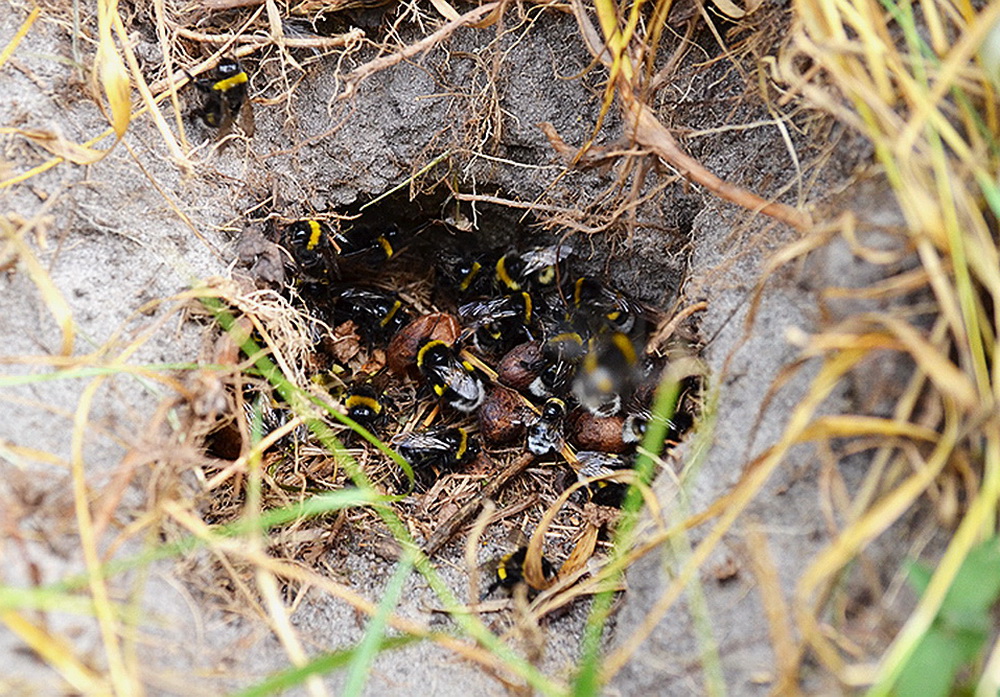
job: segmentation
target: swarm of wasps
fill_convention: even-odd
[[[457,251],[444,245],[454,234],[438,221],[404,232],[396,226],[346,223],[337,229],[321,220],[292,221],[276,234],[288,256],[291,277],[313,313],[339,333],[348,325],[366,346],[386,350],[386,363],[373,373],[339,374],[346,386],[340,401],[348,417],[388,442],[414,468],[417,490],[426,490],[442,476],[470,468],[482,452],[523,450],[546,462],[568,462],[582,483],[585,499],[597,505],[620,507],[627,487],[615,481],[593,480],[631,467],[635,451],[653,417],[649,407],[664,365],[644,352],[652,311],[599,279],[572,273],[573,247],[564,243],[520,250],[506,249]],[[422,268],[433,279],[432,304],[452,311],[423,312],[388,287],[398,268]],[[403,382],[417,385],[418,403],[436,412],[435,425],[398,432],[397,424],[409,420],[385,395],[388,387]],[[523,581],[524,546],[494,564],[495,579],[487,592]],[[669,438],[676,439],[691,425],[691,413],[677,413],[667,425]],[[550,575],[553,566],[543,559],[543,571]]]
[[[596,277],[573,273],[574,247],[564,243],[520,249],[456,249],[454,231],[437,219],[402,230],[397,224],[358,219],[335,226],[319,219],[296,220],[274,228],[274,239],[287,254],[287,277],[318,322],[337,333],[348,326],[370,350],[385,349],[386,361],[373,372],[336,371],[345,388],[337,397],[346,416],[387,442],[414,468],[417,489],[426,489],[442,476],[469,467],[483,451],[522,449],[547,462],[569,461],[591,503],[620,507],[626,486],[592,479],[630,468],[635,450],[652,418],[650,405],[663,365],[644,351],[653,312]],[[222,61],[212,77],[195,83],[206,95],[200,115],[209,126],[228,129],[240,113],[248,114],[246,73],[235,60]],[[438,425],[398,432],[392,426],[405,420],[385,394],[389,385],[407,381],[416,383],[422,400],[436,403]],[[391,289],[394,271],[401,267],[426,270],[433,279],[432,300],[420,309]],[[264,433],[289,421],[283,408],[259,395],[247,394],[248,415]],[[526,549],[521,547],[500,559],[489,592],[521,581]],[[677,439],[691,425],[692,415],[681,411],[667,425],[669,438]],[[309,436],[301,429],[276,444],[276,448]],[[546,577],[553,573],[550,562],[541,560]],[[429,303],[450,311],[427,313]],[[322,353],[322,338],[317,337],[317,353]]]

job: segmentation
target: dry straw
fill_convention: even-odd
[[[807,394],[791,412],[782,437],[746,463],[739,485],[707,509],[669,522],[649,490],[642,488],[655,524],[633,538],[612,563],[595,564],[596,528],[587,527],[557,582],[529,605],[521,620],[529,625],[579,596],[621,587],[618,572],[669,542],[685,547],[685,530],[706,525],[701,541],[684,553],[674,576],[651,606],[643,626],[595,667],[607,681],[641,649],[642,641],[696,582],[703,566],[796,444],[819,441],[822,454],[849,438],[872,450],[869,472],[858,491],[826,501],[832,522],[841,521],[832,541],[800,574],[791,603],[780,591],[765,532],[751,525],[752,570],[760,586],[775,656],[775,689],[794,693],[804,656],[813,656],[844,685],[887,695],[936,617],[962,563],[976,542],[994,534],[1000,487],[1000,432],[995,411],[1000,388],[994,375],[1000,323],[1000,256],[996,240],[1000,116],[993,84],[975,54],[1000,17],[1000,2],[977,11],[967,2],[920,1],[918,5],[868,0],[796,0],[788,40],[779,55],[767,59],[782,97],[768,104],[773,110],[792,104],[827,114],[855,129],[872,145],[880,173],[894,194],[906,226],[898,233],[920,267],[893,271],[898,256],[865,246],[853,215],[835,210],[805,211],[726,183],[688,155],[650,106],[650,97],[666,76],[654,73],[655,55],[666,35],[671,1],[620,3],[596,0],[592,8],[577,0],[570,3],[584,43],[608,74],[602,114],[617,105],[638,150],[611,155],[652,155],[715,196],[787,224],[802,236],[774,259],[768,274],[841,237],[861,260],[886,268],[886,278],[872,289],[830,289],[825,300],[932,297],[932,322],[899,308],[848,315],[826,330],[802,338],[802,358],[821,363]],[[262,618],[270,624],[295,667],[310,666],[282,599],[279,580],[318,589],[401,632],[433,641],[508,682],[551,695],[570,689],[506,648],[476,615],[465,615],[415,548],[407,552],[457,618],[465,638],[445,634],[382,608],[328,577],[265,553],[266,524],[253,529],[249,544],[208,527],[188,502],[166,495],[141,523],[146,526],[168,522],[221,559]],[[926,591],[883,655],[851,654],[851,639],[829,620],[845,570],[880,536],[931,497],[957,525]],[[106,676],[76,656],[66,641],[9,604],[0,606],[0,618],[76,690],[85,694],[140,694],[141,669],[123,641],[125,614],[110,590],[98,538],[112,514],[106,507],[95,518],[82,455],[92,398],[106,380],[102,374],[85,388],[73,420],[71,470],[77,529],[86,564],[85,586],[102,636]],[[110,134],[121,140],[132,120],[149,113],[178,168],[191,166],[183,135],[177,141],[157,105],[170,97],[177,111],[176,89],[188,79],[178,72],[147,83],[139,68],[116,2],[98,0],[92,82],[112,128],[80,145],[52,132],[6,129],[38,143],[55,157],[0,182],[0,189],[17,186],[62,163],[88,164],[108,153],[93,147]],[[71,311],[24,238],[41,222],[2,218],[2,237],[30,275],[61,331],[61,357],[22,357],[25,365],[42,363],[75,378],[88,369],[140,375],[186,391],[172,375],[125,364],[149,333],[115,354],[103,349],[69,360],[77,332]],[[817,415],[830,394],[876,352],[912,360],[913,374],[898,392],[892,415]],[[296,357],[309,330],[301,319],[275,299],[218,286],[190,292],[224,299],[253,318],[270,313],[283,334],[268,343],[285,379],[305,388]],[[425,38],[359,67],[345,77],[342,98],[349,98],[364,79],[437,46],[461,27],[490,25],[500,19],[506,3],[488,3],[461,15],[445,0],[433,0],[444,21]],[[268,17],[269,33],[249,37],[240,26],[209,36],[186,36],[220,48],[201,64],[174,60],[197,76],[234,44],[239,56],[268,44],[285,50],[302,42],[282,34],[279,6],[267,0],[259,13]],[[257,497],[267,478],[256,447],[211,481],[210,492],[244,476]],[[541,588],[544,538],[568,492],[548,509],[530,544],[528,575]],[[413,543],[386,501],[360,497],[357,505],[376,509],[407,549]],[[45,12],[34,8],[0,55],[2,69]],[[1000,666],[1000,644],[992,647],[978,694],[995,694]],[[307,44],[326,51],[355,44],[357,33]],[[160,41],[177,41],[167,19],[158,3]],[[717,8],[740,20],[752,9],[716,1]],[[255,590],[242,583],[235,561],[254,569]],[[54,463],[60,459],[6,444],[5,450]],[[259,499],[246,498],[248,520],[259,518]],[[311,694],[323,694],[321,682],[303,677]],[[246,366],[225,365],[220,374],[230,377]],[[133,109],[131,84],[138,89],[142,107]],[[476,511],[470,507],[456,528],[471,521]],[[573,158],[582,163],[591,149],[585,146]],[[367,643],[378,647],[381,634],[371,634]],[[717,34],[727,58],[738,60]],[[565,145],[553,130],[553,145]]]
[[[807,351],[823,360],[823,369],[768,462],[795,443],[828,429],[827,438],[868,436],[880,443],[867,481],[847,507],[845,523],[827,549],[810,564],[798,581],[794,611],[807,647],[848,686],[873,685],[871,694],[887,694],[941,607],[945,595],[973,544],[995,533],[997,499],[1000,494],[1000,444],[993,414],[998,390],[991,365],[996,349],[1000,270],[994,224],[998,208],[995,92],[975,56],[983,38],[1000,17],[1000,5],[993,3],[979,13],[966,3],[919,2],[919,14],[910,3],[826,2],[796,1],[793,38],[779,65],[779,74],[805,101],[852,125],[870,142],[905,221],[904,245],[915,251],[923,270],[887,279],[882,288],[928,289],[935,299],[937,320],[931,328],[900,310],[845,317],[837,327],[808,339]],[[959,459],[978,462],[955,532],[926,592],[884,655],[854,659],[839,648],[850,644],[825,617],[838,578],[865,548],[956,473],[949,468]],[[911,359],[916,370],[900,395],[891,422],[842,415],[836,422],[815,419],[809,404],[874,352],[888,352]],[[854,222],[849,215],[839,219],[840,233],[857,250]]]

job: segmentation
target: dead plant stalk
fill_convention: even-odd
[[[783,203],[768,201],[753,193],[720,178],[707,169],[682,149],[667,129],[655,116],[649,106],[636,97],[629,82],[620,78],[619,91],[626,122],[631,126],[634,139],[637,144],[649,150],[674,167],[688,180],[701,185],[720,198],[752,211],[762,213],[778,220],[801,232],[808,231],[813,223],[807,214]]]

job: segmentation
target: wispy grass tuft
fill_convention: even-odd
[[[857,363],[876,351],[886,351],[915,365],[912,380],[899,391],[891,421],[844,415],[834,421],[817,419],[805,429],[789,426],[785,438],[864,436],[879,444],[869,475],[848,506],[843,523],[832,542],[800,575],[794,609],[807,649],[846,686],[870,688],[870,695],[892,695],[927,636],[974,545],[995,533],[997,505],[1000,497],[1000,444],[992,416],[1000,390],[996,378],[1000,268],[997,241],[997,114],[994,86],[976,58],[979,47],[1000,18],[1000,5],[991,4],[978,11],[968,4],[950,5],[932,0],[918,4],[885,0],[880,3],[798,0],[793,36],[780,64],[782,75],[811,107],[825,110],[853,127],[872,144],[879,168],[895,196],[905,223],[901,244],[912,249],[922,267],[923,288],[934,298],[934,318],[888,310],[842,318],[839,325],[808,339],[807,350],[831,367],[839,355]],[[847,653],[849,627],[833,626],[826,617],[840,578],[865,549],[905,516],[919,512],[930,498],[958,513],[955,531],[941,530],[951,539],[919,602],[883,654],[855,656]],[[841,235],[856,241],[853,218],[842,218]],[[953,468],[957,462],[974,463],[961,480]],[[817,395],[824,389],[817,378],[811,391]],[[895,272],[886,264],[887,289]],[[904,281],[916,293],[913,274]],[[840,291],[838,297],[865,295]]]

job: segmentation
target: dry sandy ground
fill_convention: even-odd
[[[77,327],[76,356],[101,348],[115,356],[136,340],[132,364],[160,364],[204,359],[205,325],[173,312],[173,300],[137,315],[140,305],[182,292],[200,279],[229,276],[243,211],[272,192],[288,217],[351,203],[404,180],[415,166],[464,142],[491,157],[456,152],[455,176],[464,190],[568,207],[589,205],[613,181],[614,169],[597,168],[557,177],[563,165],[536,124],[549,121],[571,145],[583,143],[598,115],[597,75],[573,79],[590,64],[571,15],[535,11],[520,25],[512,9],[502,36],[495,28],[459,31],[446,47],[369,78],[348,104],[337,102],[338,74],[372,56],[369,50],[317,60],[309,66],[292,103],[256,106],[257,135],[216,154],[201,148],[195,173],[186,176],[170,160],[148,119],[139,118],[110,156],[89,168],[64,164],[0,193],[3,212],[44,218],[29,243],[70,309]],[[797,354],[787,337],[790,329],[809,331],[819,321],[815,291],[832,281],[864,284],[867,272],[844,251],[833,250],[821,261],[783,271],[769,281],[751,327],[744,323],[767,255],[796,237],[791,231],[721,203],[703,191],[676,181],[638,210],[640,224],[630,248],[619,235],[575,236],[596,271],[606,267],[619,285],[645,300],[669,308],[683,285],[683,303],[708,301],[697,319],[715,400],[714,430],[684,452],[699,459],[679,501],[670,476],[659,480],[661,500],[680,511],[698,511],[735,484],[745,463],[775,441],[811,370],[808,365],[765,404],[771,382]],[[764,533],[785,592],[829,534],[818,509],[817,462],[806,450],[780,470],[699,574],[700,591],[674,606],[608,688],[609,694],[697,694],[703,690],[700,652],[687,604],[692,600],[707,607],[706,629],[718,647],[726,684],[732,695],[767,694],[774,664],[768,630],[747,551],[749,526]],[[35,448],[56,458],[44,464],[0,448],[3,580],[12,585],[54,581],[83,569],[73,521],[69,462],[73,418],[89,378],[0,387],[7,414],[0,424],[0,443]],[[210,599],[192,591],[173,563],[160,563],[143,582],[143,675],[150,694],[217,694],[286,665],[284,654],[268,630],[217,612]],[[693,130],[685,144],[712,172],[765,195],[792,185],[785,198],[795,204],[795,167],[780,132],[747,94],[753,90],[724,60],[697,71],[691,66],[714,47],[707,33],[660,98],[669,124]],[[43,16],[1,73],[0,125],[60,130],[70,141],[83,142],[104,130],[106,123],[63,58],[71,56],[68,30]],[[103,384],[89,410],[83,458],[95,501],[128,450],[141,442],[148,453],[165,446],[146,425],[168,388],[137,377],[118,375]],[[369,683],[369,694],[502,695],[500,683],[424,644],[380,657]],[[0,277],[0,343],[4,357],[57,355],[62,335],[24,266],[15,266]],[[678,549],[648,556],[633,568],[608,641],[617,646],[635,633],[674,572]],[[311,651],[345,647],[362,635],[354,610],[331,600],[308,597],[291,616]],[[816,137],[792,131],[802,163],[834,142],[834,155],[805,197],[820,202],[844,184],[849,169],[868,157],[835,129]],[[60,694],[60,682],[7,630],[0,630],[0,651],[6,666],[0,687],[13,693]],[[550,625],[544,668],[565,675],[574,663],[583,608]],[[95,624],[86,616],[52,613],[48,627],[70,638],[78,654],[98,667],[104,663]],[[392,566],[375,555],[360,553],[339,561],[356,590],[377,598]],[[18,173],[47,157],[20,137],[4,136],[4,157]],[[431,596],[414,575],[400,612],[427,619]],[[7,45],[27,13],[10,5],[0,18],[0,45]],[[136,51],[154,67],[159,55],[151,28],[139,23]],[[256,90],[274,92],[278,63],[272,58],[253,79]],[[127,492],[121,511],[140,510],[146,493],[138,485]],[[47,372],[29,364],[4,362],[3,376]],[[611,146],[622,133],[613,113],[600,141]],[[188,120],[191,142],[201,145],[211,135]],[[377,13],[354,18],[370,33],[378,29]],[[763,124],[745,130],[697,131],[746,122]],[[826,408],[840,410],[851,396],[842,390]],[[859,460],[843,474],[850,484],[866,464]],[[447,566],[446,578],[460,589],[463,575]],[[646,188],[671,176],[665,170],[650,175]],[[725,583],[715,578],[727,564],[736,572]],[[500,65],[491,87],[486,75]],[[858,206],[872,208],[870,194]]]

